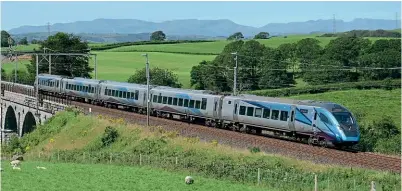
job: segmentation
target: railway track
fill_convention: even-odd
[[[388,171],[400,173],[401,169],[401,160],[399,157],[376,154],[377,153],[359,152],[355,153],[351,152],[315,146],[311,146],[306,144],[261,136],[230,131],[231,130],[220,129],[176,120],[161,118],[150,116],[150,126],[160,126],[165,130],[178,132],[181,136],[190,137],[198,137],[204,141],[210,141],[215,140],[222,144],[228,145],[234,147],[244,149],[244,148],[257,147],[264,152],[284,155],[303,160],[309,160],[317,163],[326,164],[336,164],[353,167],[357,167]],[[90,107],[93,114],[99,114],[117,118],[123,118],[128,122],[142,125],[146,125],[146,115],[131,112],[118,109],[113,109],[95,105],[72,101],[71,104],[88,111]]]

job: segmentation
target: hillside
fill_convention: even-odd
[[[290,190],[304,190],[313,188],[314,173],[319,176],[320,189],[328,189],[343,190],[353,188],[359,190],[367,188],[372,179],[388,190],[400,189],[400,176],[397,174],[357,168],[347,168],[331,165],[322,165],[274,155],[234,149],[214,142],[201,142],[196,138],[179,138],[175,132],[167,132],[160,128],[145,128],[140,126],[125,124],[124,119],[113,119],[103,116],[85,116],[76,112],[60,112],[45,124],[19,140],[21,146],[26,153],[27,160],[44,160],[58,163],[57,165],[62,170],[67,169],[66,165],[57,162],[115,164],[127,166],[145,166],[170,172],[186,172],[195,177],[201,176],[222,180],[246,184],[256,184],[258,167],[261,172],[261,186],[267,189]],[[82,180],[82,174],[68,174]],[[93,165],[95,169],[89,173],[95,173],[99,167]],[[115,167],[104,167],[105,170]],[[165,177],[166,172],[159,175]],[[123,172],[128,169],[121,168]]]

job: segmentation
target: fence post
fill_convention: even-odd
[[[175,163],[177,166],[178,162],[178,157],[176,155],[175,159]]]
[[[315,181],[315,186],[314,190],[317,191],[318,191],[318,185],[317,178],[317,174],[315,174],[315,178],[314,183]]]
[[[140,154],[140,167],[142,164],[142,154]]]
[[[260,183],[260,168],[258,168],[258,186]]]
[[[374,181],[371,181],[371,190],[369,191],[376,191],[376,186]]]
[[[83,152],[83,161],[85,161],[85,152]]]

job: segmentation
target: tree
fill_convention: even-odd
[[[330,41],[330,42],[325,48],[325,56],[332,60],[339,61],[344,65],[342,66],[352,67],[357,66],[359,56],[368,51],[368,48],[369,50],[371,44],[370,40],[361,38],[362,37],[340,37],[335,39]]]
[[[396,50],[391,49],[387,49],[379,52],[376,52],[364,55],[359,58],[360,65],[364,67],[385,68],[393,68],[400,67],[401,59],[401,53]],[[390,69],[378,69],[376,70],[365,70],[361,71],[361,77],[366,80],[382,80],[388,78],[401,78],[401,74],[400,70]]]
[[[24,45],[28,45],[28,42],[27,37],[22,38],[19,42],[19,44]]]
[[[9,45],[9,40],[10,34],[7,32],[3,30],[1,32],[1,47],[8,47]],[[14,41],[13,39],[10,40]]]
[[[156,31],[152,33],[151,36],[151,41],[162,41],[166,39],[166,35],[162,32],[164,31]]]
[[[4,69],[2,67],[1,72],[1,76],[2,74],[1,79],[2,80],[6,80],[7,78],[6,74]]]
[[[257,35],[255,35],[254,39],[268,39],[269,37],[269,33],[267,32],[262,32],[258,33]]]
[[[237,32],[233,34],[226,39],[229,40],[237,40],[245,38],[244,37],[242,33],[241,32]]]
[[[266,46],[262,57],[262,61],[259,72],[260,72],[259,77],[260,75],[259,84],[259,88],[263,89],[272,88],[279,88],[286,87],[290,85],[295,83],[293,79],[292,73],[288,73],[286,69],[288,68],[288,62],[283,62],[285,61],[285,57],[279,49],[274,49]]]
[[[178,82],[178,78],[176,74],[175,74],[171,71],[167,69],[163,69],[156,67],[150,69],[150,84],[155,85],[164,86],[168,86],[176,88],[181,88],[182,84]],[[130,76],[128,80],[129,83],[146,84],[147,82],[146,73],[146,69],[145,67],[139,70],[138,70],[133,74],[135,75]]]
[[[61,55],[56,57],[52,57],[52,74],[59,75],[74,77],[78,77],[91,78],[90,73],[94,70],[89,65],[89,56],[84,55],[82,56],[63,56]],[[86,54],[90,52],[89,47],[86,42],[82,42],[79,36],[75,36],[72,34],[68,34],[60,32],[52,36],[50,36],[39,46],[39,52],[42,52],[45,47],[55,52],[66,53],[79,53]],[[39,56],[39,73],[48,73],[49,69],[48,61]],[[29,74],[36,77],[36,56],[32,54],[32,58],[30,63],[27,67]]]
[[[322,48],[319,43],[321,42],[316,39],[312,38],[308,38],[300,40],[296,44],[296,55],[300,63],[307,63],[311,62],[316,59],[320,56],[322,52]]]

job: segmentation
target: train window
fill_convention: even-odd
[[[122,98],[122,91],[117,91],[119,92],[118,97]]]
[[[246,107],[244,106],[240,106],[239,115],[245,115],[246,111]]]
[[[207,99],[206,98],[202,98],[201,109],[206,110],[207,103]]]
[[[269,119],[270,117],[270,109],[268,109],[264,108],[263,113],[263,118],[265,118]]]
[[[253,116],[260,118],[261,118],[262,113],[262,109],[260,108],[256,108],[255,111],[255,115]]]
[[[111,96],[112,94],[112,90],[108,89],[108,94],[106,95]],[[93,92],[93,86],[92,88],[92,94]]]
[[[167,102],[167,97],[165,96],[163,96],[163,104],[166,104]]]
[[[173,105],[177,105],[178,98],[173,98]]]
[[[278,120],[279,116],[279,110],[272,110],[272,119],[274,120]]]
[[[321,120],[325,123],[330,124],[328,125],[332,125],[332,124],[329,120],[324,114],[320,113],[319,116]]]
[[[234,113],[235,115],[237,112],[237,104],[235,104]]]
[[[156,103],[157,101],[158,96],[157,95],[153,95],[153,102]]]
[[[316,120],[317,116],[317,112],[315,112],[314,116],[314,120]]]
[[[184,99],[184,107],[188,107],[189,105],[189,100],[188,99]]]
[[[287,121],[288,117],[288,112],[286,111],[281,111],[280,120],[283,121]]]
[[[162,103],[162,96],[160,94],[158,97],[158,103]]]
[[[178,101],[178,106],[183,106],[183,98],[179,98]]]
[[[172,97],[168,97],[168,105],[172,105]]]
[[[108,93],[108,89],[105,89],[105,93],[103,94],[108,95],[107,91]]]
[[[114,90],[112,90],[112,95],[110,96],[116,97],[116,91]]]
[[[95,93],[95,87],[92,87],[92,93]]]
[[[254,107],[247,107],[247,116],[253,116],[254,114]]]
[[[123,98],[127,98],[127,92],[124,91],[123,94],[122,98],[123,96]]]
[[[194,100],[190,100],[189,107],[190,108],[194,108]]]
[[[89,92],[89,88],[90,87],[86,86],[86,92]]]
[[[135,93],[134,92],[130,92],[130,99],[135,99]]]
[[[231,101],[228,101],[228,104],[231,104]]]
[[[138,100],[139,95],[139,91],[137,90],[135,90],[135,100]]]
[[[196,100],[195,104],[195,108],[200,109],[201,101],[197,100]]]

